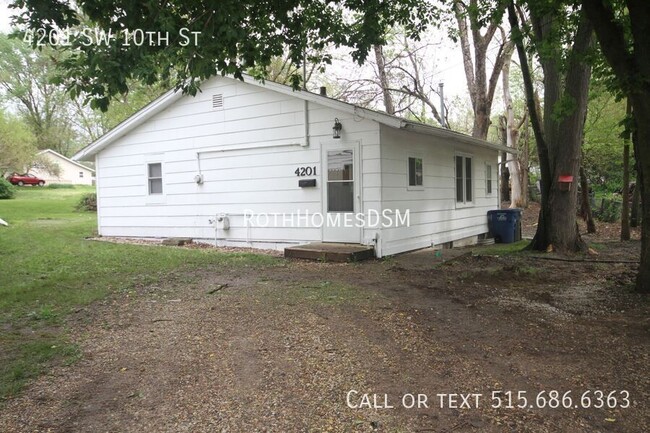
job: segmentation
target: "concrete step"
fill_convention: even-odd
[[[285,248],[284,253],[285,257],[290,258],[296,258],[334,262],[354,262],[369,259],[375,257],[374,248],[367,246],[358,244],[336,243],[312,243],[308,244]]]

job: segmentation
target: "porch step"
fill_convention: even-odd
[[[336,243],[311,243],[308,244],[285,248],[284,255],[287,258],[296,258],[336,262],[354,262],[369,259],[375,257],[374,248],[367,246],[358,244]]]

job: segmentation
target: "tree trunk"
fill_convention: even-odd
[[[523,148],[518,158],[519,162],[522,193],[522,207],[527,208],[529,204],[529,170],[528,166],[529,162],[529,155],[530,143],[528,129],[528,121],[526,118],[524,122],[523,143]]]
[[[622,193],[623,199],[621,217],[621,241],[625,241],[630,240],[630,223],[629,219],[630,215],[630,198],[629,194],[630,180],[629,157],[630,151],[629,136],[625,136],[623,163],[623,189]],[[631,100],[627,97],[626,116],[628,119],[632,114]]]
[[[630,225],[633,229],[639,226],[640,200],[640,192],[638,176],[635,183],[635,186],[632,197],[631,210]]]
[[[580,171],[581,199],[581,216],[585,221],[587,225],[587,233],[596,233],[596,228],[592,213],[589,195],[589,188],[587,179],[584,168],[581,164]]]
[[[505,107],[505,115],[506,123],[505,130],[507,147],[517,150],[519,137],[519,126],[516,125],[513,104],[510,89],[509,77],[510,65],[510,61],[512,52],[510,49],[510,55],[503,67],[502,73],[503,99]],[[511,201],[510,208],[518,208],[524,206],[524,196],[525,192],[522,189],[520,167],[519,160],[516,153],[509,153],[507,156],[507,166],[510,174],[511,190]]]
[[[474,137],[480,138],[484,140],[486,139],[489,131],[490,121],[490,110],[487,106],[485,99],[481,97],[479,97],[475,106],[475,111],[472,135]]]
[[[630,147],[626,140],[624,147],[623,164],[624,171],[623,176],[623,186],[622,197],[623,201],[622,205],[621,222],[621,241],[626,241],[630,240],[630,224],[629,217],[630,211],[629,204],[630,206],[629,185],[630,181],[629,180],[630,175],[629,170],[629,155]],[[629,109],[629,101],[628,103],[628,111]]]
[[[376,59],[380,83],[382,90],[384,104],[386,112],[391,115],[395,113],[395,108],[392,97],[389,90],[390,86],[389,84],[385,66],[385,59],[383,53],[383,47],[380,45],[374,45],[373,47]]]
[[[543,129],[535,111],[532,78],[528,65],[527,54],[520,36],[515,40],[526,87],[527,102],[537,141],[541,172],[541,209],[536,233],[531,245],[532,249],[541,250],[551,249],[568,252],[583,251],[587,248],[579,234],[576,221],[577,199],[576,179],[578,179],[581,156],[581,147],[591,67],[584,62],[584,58],[591,45],[593,25],[582,15],[574,37],[565,76],[561,75],[561,69],[554,57],[547,55],[540,59],[544,72],[544,118]],[[553,32],[554,19],[552,14],[539,16],[531,12],[531,20],[538,43],[545,43]],[[508,5],[509,17],[513,33],[521,35],[514,5],[511,1]],[[572,110],[559,117],[555,112],[557,104],[562,101],[571,101]],[[559,182],[560,176],[571,176],[574,181],[568,186]]]
[[[636,290],[643,293],[650,293],[650,115],[650,49],[650,33],[648,29],[648,16],[650,16],[650,2],[641,0],[628,0],[623,4],[627,9],[625,17],[628,21],[623,25],[612,7],[615,3],[598,0],[582,0],[584,11],[594,23],[601,50],[616,76],[619,82],[623,84],[622,88],[631,102],[636,133],[632,136],[638,179],[636,187],[641,197],[642,232],[641,237],[641,258],[636,284]]]
[[[639,270],[636,283],[636,291],[643,293],[650,293],[650,88],[646,88],[644,92],[640,90],[631,94],[635,132],[632,137],[637,168],[638,181],[636,187],[639,191],[641,199],[641,256]]]
[[[508,168],[511,175],[510,177],[511,181],[511,201],[510,208],[518,208],[523,207],[523,200],[521,180],[519,165],[518,161],[510,159],[508,163]],[[511,159],[514,155],[510,155]]]
[[[500,183],[501,191],[501,200],[502,202],[506,201],[510,201],[510,185],[509,187],[510,175],[509,170],[505,162],[507,159],[507,153],[502,151],[502,156],[501,161],[502,159],[501,170],[501,185]]]
[[[475,11],[479,6],[477,0],[470,0],[466,2],[458,0],[454,0],[452,5],[458,26],[458,32],[468,90],[472,104],[474,119],[472,136],[486,140],[489,129],[492,104],[499,77],[506,61],[509,57],[507,51],[512,49],[509,41],[503,40],[494,60],[493,67],[488,78],[487,67],[487,53],[491,42],[501,23],[501,13],[493,13],[490,21],[481,23]],[[496,12],[503,12],[505,4],[500,3]],[[485,28],[485,33],[481,34],[481,28]],[[470,34],[472,42],[470,45]]]

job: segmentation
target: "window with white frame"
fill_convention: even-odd
[[[422,158],[416,157],[408,157],[408,183],[409,187],[419,187],[423,186],[423,167]]]
[[[79,178],[83,178],[84,176],[82,175],[84,175],[83,171],[80,171],[79,174]]]
[[[162,194],[163,190],[162,177],[162,163],[148,163],[148,191],[149,195],[153,195]]]
[[[486,164],[486,195],[491,195],[493,191],[493,177],[492,179],[493,174],[492,165],[488,164]]]
[[[473,194],[472,157],[465,155],[455,155],[455,162],[456,186],[456,204],[470,204],[473,200]]]

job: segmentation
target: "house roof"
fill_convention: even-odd
[[[67,161],[83,169],[85,169],[93,173],[95,172],[95,170],[69,158],[68,158],[61,154],[51,149],[46,149],[37,153],[37,155],[40,155],[48,153],[53,155],[59,158]]]
[[[361,107],[322,95],[303,90],[295,90],[289,86],[273,82],[260,82],[248,75],[244,74],[245,82],[249,84],[292,96],[306,101],[313,102],[334,109],[372,120],[384,125],[394,128],[454,140],[458,142],[511,153],[517,152],[503,145],[492,143],[457,132],[423,123],[407,120],[393,115]],[[76,153],[72,158],[76,160],[92,160],[91,158],[114,141],[145,122],[147,120],[168,107],[183,96],[182,92],[176,89],[172,89],[159,97],[119,124],[98,139]]]

